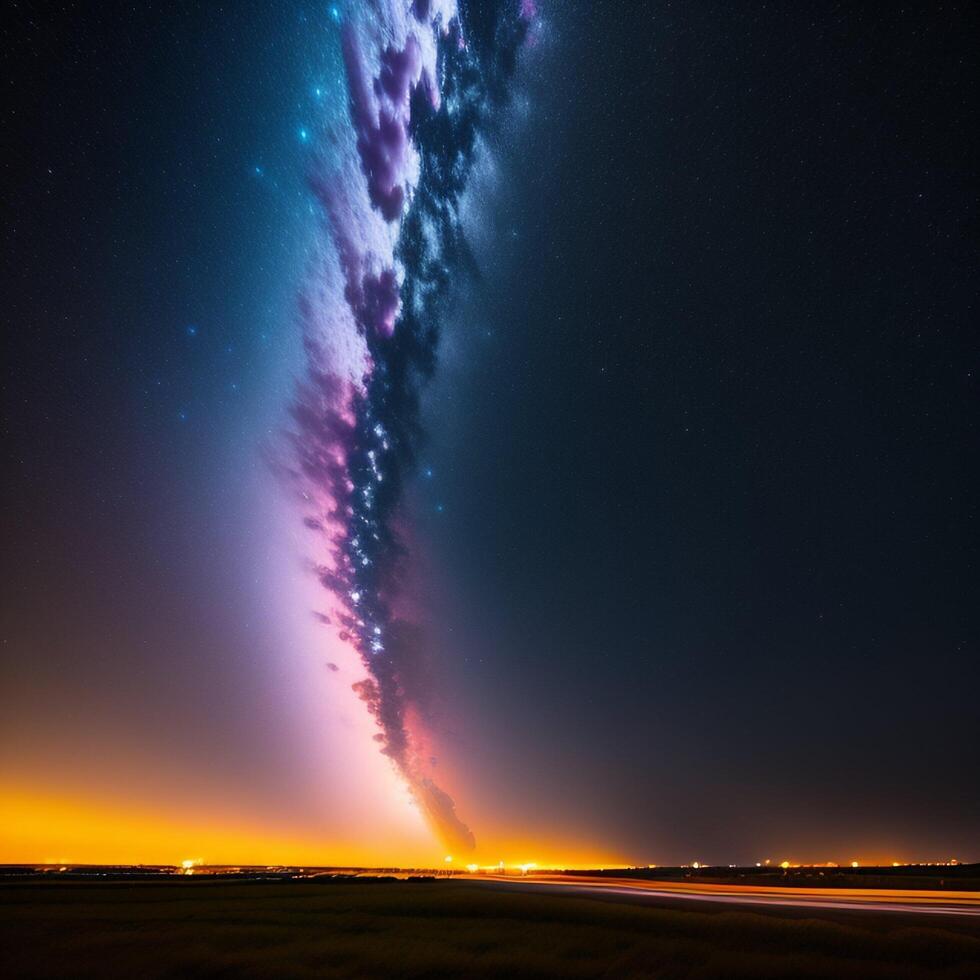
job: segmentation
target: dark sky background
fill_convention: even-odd
[[[481,279],[461,286],[427,404],[429,477],[412,492],[457,801],[479,838],[481,821],[523,838],[576,840],[635,861],[980,857],[978,780],[977,353],[976,13],[966,3],[906,8],[653,3],[543,6],[546,30],[494,152],[496,178],[475,185],[474,241]],[[283,404],[297,344],[290,316],[307,239],[302,128],[334,57],[318,40],[320,6],[17,9],[5,126],[3,692],[5,778],[73,773],[91,786],[123,743],[128,774],[172,766],[258,811],[314,812],[315,758],[296,751],[307,729],[290,727],[290,675],[268,667],[282,638],[260,571],[274,526],[263,521],[261,444]]]

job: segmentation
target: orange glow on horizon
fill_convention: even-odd
[[[508,867],[621,867],[628,863],[591,847],[561,848],[514,840],[489,840],[473,854],[448,863],[435,838],[428,847],[406,846],[406,841],[372,841],[317,838],[285,828],[269,827],[215,813],[182,813],[52,792],[8,787],[0,788],[0,864],[158,864],[179,867],[189,874],[200,864],[239,866],[442,867],[458,870],[468,867],[497,867],[501,860]]]
[[[217,812],[215,804],[176,796],[165,806],[109,799],[79,790],[9,786],[0,787],[0,863],[63,865],[81,864],[170,865],[192,874],[199,865],[440,868],[453,873],[485,873],[502,869],[509,873],[534,873],[542,869],[608,869],[657,866],[578,841],[551,838],[547,843],[505,832],[479,834],[477,850],[467,855],[447,855],[436,838],[342,833],[325,827],[321,836],[307,826],[272,825],[239,812]],[[893,856],[868,855],[860,861],[779,861],[778,868],[853,868],[900,866]],[[918,862],[945,866],[958,863],[949,858]],[[712,866],[693,861],[690,868],[710,871]],[[768,861],[755,863],[757,867],[773,866]]]

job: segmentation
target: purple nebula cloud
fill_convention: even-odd
[[[309,182],[323,213],[323,244],[298,306],[307,364],[291,406],[289,475],[302,501],[304,526],[316,537],[311,568],[327,594],[328,611],[313,614],[358,652],[367,676],[351,685],[379,726],[374,738],[398,770],[438,837],[453,850],[472,850],[474,835],[458,816],[451,796],[434,781],[425,732],[432,682],[425,641],[399,585],[408,553],[397,532],[403,483],[413,471],[420,432],[419,388],[433,368],[441,309],[448,286],[447,270],[460,251],[459,198],[476,152],[476,134],[502,91],[525,31],[520,5],[506,3],[480,44],[465,42],[454,0],[381,0],[353,8],[342,29],[342,48],[349,98],[349,130],[332,135],[342,151],[340,163],[319,163]]]

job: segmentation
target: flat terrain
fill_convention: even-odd
[[[900,913],[743,909],[699,902],[670,907],[623,903],[575,893],[527,892],[476,881],[247,882],[180,879],[137,883],[25,881],[0,884],[0,975],[7,977],[374,977],[618,977],[709,978],[980,978],[980,933],[976,918],[949,919]]]

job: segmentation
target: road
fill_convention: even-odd
[[[518,890],[577,894],[636,902],[673,904],[695,902],[742,906],[764,906],[786,909],[814,909],[916,914],[935,916],[980,917],[980,892],[881,889],[772,887],[745,885],[582,877],[570,875],[544,875],[510,876],[474,875],[464,877]]]

